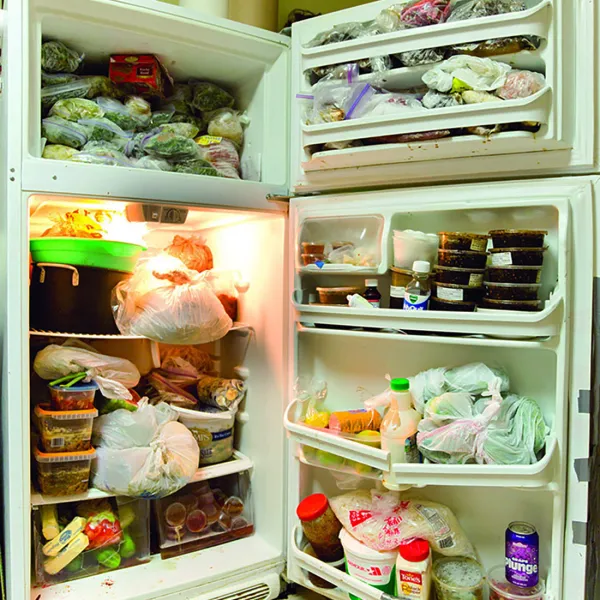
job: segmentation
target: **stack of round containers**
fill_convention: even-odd
[[[469,312],[473,312],[481,301],[484,289],[484,276],[487,258],[486,250],[489,236],[485,234],[480,234],[461,232],[439,232],[440,246],[438,252],[438,264],[435,270],[435,278],[431,303],[431,310]]]
[[[545,237],[549,232],[541,230],[493,230],[488,233],[492,239],[492,247],[490,251],[490,259],[485,286],[485,294],[482,306],[486,308],[504,310],[537,311],[542,310],[543,302],[539,300],[544,254],[547,249],[544,245]]]

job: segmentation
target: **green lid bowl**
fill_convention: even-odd
[[[114,270],[129,273],[133,272],[137,260],[142,251],[146,250],[145,246],[124,242],[120,242],[97,239],[61,237],[43,237],[29,240],[33,263],[52,263]]]

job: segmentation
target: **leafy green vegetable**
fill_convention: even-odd
[[[123,531],[123,538],[119,548],[119,552],[122,558],[130,558],[134,556],[136,552],[136,545],[132,537],[127,531]]]
[[[100,96],[114,97],[118,95],[119,93],[114,83],[106,76],[91,76],[83,78],[89,85],[89,90],[86,97],[90,99]]]
[[[152,128],[169,123],[175,113],[174,107],[164,107],[161,109],[152,113],[150,123],[150,127]]]
[[[193,138],[198,134],[199,130],[196,126],[190,123],[185,123],[181,122],[179,123],[170,123],[160,126],[160,130],[163,132],[169,132],[186,137]]]
[[[178,113],[175,113],[172,117],[170,121],[172,123],[189,123],[196,126],[201,134],[206,131],[206,123],[202,117],[197,116]]]
[[[43,70],[49,72],[62,72],[71,73],[75,72],[83,61],[83,56],[81,56],[74,50],[69,48],[61,42],[57,41],[51,41],[42,44],[41,55],[41,65]]]
[[[78,571],[83,568],[83,554],[80,554],[74,558],[64,569],[68,572],[73,573]]]
[[[67,83],[52,85],[42,88],[41,93],[41,97],[42,107],[47,110],[60,100],[63,99],[84,98],[88,95],[90,87],[88,82],[83,79],[80,79],[75,81]]]
[[[104,116],[102,109],[93,101],[82,98],[71,98],[57,101],[50,110],[50,115],[59,117],[71,121],[76,121],[83,119],[100,118]]]
[[[131,138],[131,134],[124,131],[116,124],[107,118],[103,117],[98,119],[83,119],[78,122],[85,128],[88,136],[88,141],[112,141],[116,139],[123,149],[127,143]]]
[[[193,139],[167,131],[160,132],[146,139],[142,143],[142,148],[148,154],[162,158],[166,158],[176,160],[184,160],[194,158],[198,156],[198,148]]]
[[[215,84],[207,82],[193,83],[193,94],[192,105],[194,108],[203,112],[207,112],[222,108],[232,107],[235,101],[232,95]]]
[[[192,98],[193,96],[192,89],[189,84],[175,83],[173,89],[173,93],[171,97],[167,99],[166,104],[173,106],[175,112],[186,114],[191,114],[192,110]]]
[[[202,159],[192,159],[175,163],[172,168],[175,172],[219,177],[220,175],[218,171],[208,162]]]
[[[141,115],[137,112],[134,112],[131,107],[126,106],[116,99],[103,96],[96,98],[95,102],[102,110],[106,118],[114,122],[125,131],[133,131],[138,128],[147,126],[150,118],[150,113],[147,115]]]
[[[77,124],[58,117],[49,117],[42,120],[42,134],[49,142],[75,148],[81,148],[87,141],[87,135],[85,129],[81,126]]]
[[[96,558],[98,563],[110,569],[115,569],[119,567],[121,563],[121,556],[113,547],[100,549],[96,553]]]
[[[79,79],[78,75],[70,73],[48,73],[42,70],[41,77],[42,88],[43,87],[68,83]]]
[[[164,159],[153,157],[148,155],[144,156],[135,162],[135,167],[150,170],[171,171],[172,167],[170,163]]]
[[[42,157],[47,159],[62,160],[69,160],[79,152],[75,148],[59,144],[47,144],[43,150]]]

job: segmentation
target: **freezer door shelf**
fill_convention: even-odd
[[[549,435],[546,440],[546,452],[542,459],[532,465],[449,465],[428,463],[424,464],[408,464],[392,463],[390,453],[380,449],[371,447],[312,428],[294,421],[294,416],[298,410],[298,401],[293,401],[289,405],[284,417],[284,424],[290,439],[300,445],[329,453],[383,472],[383,479],[402,485],[424,486],[433,485],[471,486],[475,480],[479,486],[536,488],[555,491],[553,480],[556,470],[555,466],[558,458],[558,444],[554,435]],[[335,467],[330,465],[324,468],[335,471]],[[316,466],[315,462],[310,461],[309,465]]]

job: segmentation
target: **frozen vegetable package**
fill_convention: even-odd
[[[91,141],[87,142],[80,152],[71,159],[74,162],[80,162],[90,164],[94,164],[110,166],[118,166],[129,167],[134,166],[121,150],[123,146],[116,140],[114,141]]]
[[[115,123],[109,119],[103,117],[92,119],[80,119],[77,123],[85,128],[89,141],[110,141],[115,143],[123,149],[132,138],[131,132],[126,132]]]
[[[179,122],[172,123],[167,123],[159,126],[160,132],[169,132],[181,136],[190,138],[194,138],[199,132],[198,127],[191,123]]]
[[[117,124],[122,129],[126,131],[134,131],[138,127],[142,128],[148,125],[150,120],[150,113],[147,114],[141,113],[132,105],[126,106],[118,100],[114,98],[101,96],[95,99],[95,103],[102,113],[98,116],[103,116]]]
[[[76,71],[83,61],[84,57],[74,50],[68,47],[60,41],[50,41],[42,44],[41,55],[41,65],[43,70],[50,73],[57,73],[61,72],[68,73],[72,73]]]
[[[132,165],[138,168],[150,170],[171,171],[173,166],[166,160],[149,156],[144,156],[134,161]]]
[[[235,102],[234,97],[218,85],[208,82],[195,82],[191,84],[192,90],[192,96],[191,105],[196,109],[202,112],[208,112],[223,108],[232,108]]]
[[[82,98],[70,98],[57,101],[50,110],[49,115],[59,117],[67,120],[76,122],[82,119],[87,119],[100,118],[104,116],[104,111],[99,105],[92,101]]]
[[[210,136],[201,136],[195,140],[200,158],[207,161],[221,176],[235,179],[239,179],[240,158],[237,150],[233,142],[225,138]]]
[[[151,133],[144,137],[140,144],[143,151],[152,156],[176,161],[193,159],[199,157],[198,147],[193,139],[170,131],[160,131],[157,133]]]
[[[41,129],[43,137],[53,144],[59,144],[63,146],[67,146],[78,149],[84,146],[88,139],[86,130],[83,126],[56,116],[43,119]]]
[[[242,147],[244,132],[244,128],[249,121],[246,115],[241,114],[237,111],[229,108],[223,108],[207,115],[208,123],[208,135],[226,138],[235,143],[238,147]]]
[[[521,11],[526,10],[527,7],[524,0],[453,0],[451,13],[446,21],[451,22],[459,21]]]
[[[120,283],[113,289],[113,310],[117,326],[123,335],[140,335],[158,342],[176,344],[201,344],[221,339],[231,328],[232,322],[225,312],[222,305],[206,280],[205,275],[189,269],[177,258],[164,254],[138,262],[131,278]]]
[[[360,489],[330,499],[329,503],[336,516],[348,532],[371,549],[379,551],[391,551],[396,549],[403,543],[418,538],[427,540],[433,551],[448,556],[474,556],[474,550],[453,513],[447,506],[428,501],[415,499],[403,500],[398,493]]]
[[[57,160],[69,160],[78,153],[78,150],[72,147],[67,146],[59,144],[47,144],[44,149],[42,153],[42,158]]]
[[[88,96],[90,89],[90,83],[83,78],[70,82],[47,86],[42,88],[41,93],[41,102],[44,110],[50,109],[57,101],[62,99],[85,98]]]

